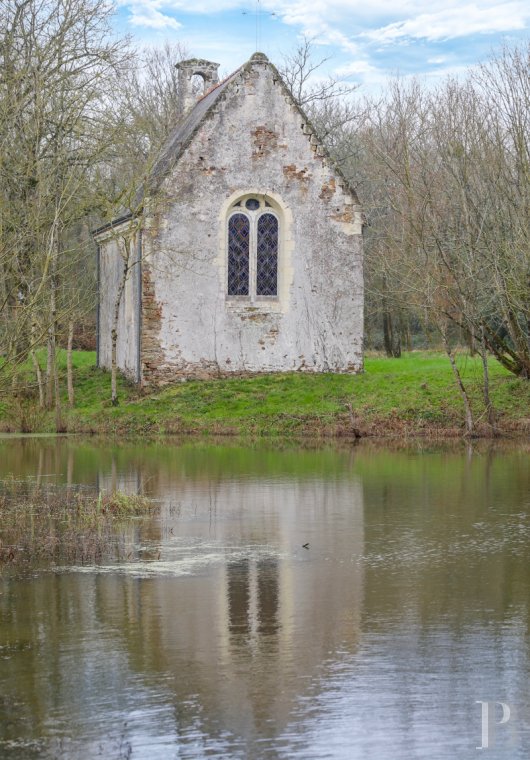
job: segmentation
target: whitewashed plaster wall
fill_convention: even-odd
[[[361,209],[308,129],[300,110],[291,102],[273,67],[258,59],[246,65],[215,103],[213,116],[207,117],[151,202],[143,237],[143,295],[142,372],[144,380],[168,381],[177,376],[208,376],[233,372],[284,371],[292,370],[349,372],[362,370],[363,302],[362,239]],[[283,239],[279,265],[279,298],[276,303],[242,303],[226,297],[226,214],[236,197],[246,194],[267,196],[280,209]],[[126,369],[132,365],[131,343],[121,347],[120,366]]]
[[[123,248],[122,236],[128,234],[128,224],[126,223],[97,237],[99,264],[99,287],[100,293],[98,319],[98,363],[101,368],[111,369],[111,334],[113,326],[116,297],[123,273],[124,259],[120,252]],[[139,308],[140,300],[139,284],[140,270],[138,260],[138,247],[137,233],[131,239],[130,266],[120,304],[118,324],[117,365],[131,380],[138,381],[138,357],[140,313]]]

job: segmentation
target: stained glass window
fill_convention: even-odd
[[[239,199],[233,204],[231,215],[228,219],[227,239],[228,245],[227,270],[227,297],[247,296],[251,302],[257,299],[278,296],[278,264],[280,241],[279,218],[264,198],[248,196]]]
[[[272,296],[277,295],[278,240],[278,220],[272,213],[265,213],[259,217],[257,225],[256,260],[256,295],[261,296]]]
[[[228,229],[228,295],[249,295],[249,252],[250,230],[250,221],[246,215],[239,213],[231,216],[229,220]]]

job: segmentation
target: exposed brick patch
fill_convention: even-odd
[[[252,159],[258,159],[266,156],[276,151],[278,147],[278,135],[273,131],[264,126],[260,126],[251,132],[253,140],[254,147],[252,155]]]
[[[355,219],[355,215],[352,207],[347,207],[342,211],[338,211],[330,215],[330,218],[336,221],[349,224],[353,223]]]
[[[272,368],[257,370],[242,370],[230,371],[228,362],[225,370],[216,363],[205,362],[196,363],[187,363],[180,367],[169,366],[161,368],[150,376],[149,382],[144,383],[143,388],[155,388],[177,383],[186,380],[205,380],[227,378],[244,378],[268,375],[279,371]],[[300,364],[292,370],[305,374],[319,374],[321,370],[306,364],[306,359],[302,357]],[[333,370],[337,374],[358,374],[362,369],[362,360],[358,364],[350,363],[345,369]]]
[[[311,176],[306,166],[302,169],[297,169],[296,165],[292,164],[282,166],[283,173],[286,178],[297,180],[301,182],[306,183],[310,180]]]
[[[229,376],[233,373],[227,372],[223,373],[217,363],[212,361],[203,360],[193,363],[187,362],[183,362],[180,364],[170,364],[168,363],[152,367],[147,378],[142,385],[147,386],[160,386],[172,384],[180,380],[195,379],[204,380],[217,378],[223,376]]]
[[[269,321],[269,314],[264,314],[260,312],[251,312],[249,309],[248,313],[241,313],[239,316],[242,321],[248,321],[260,323]]]
[[[164,360],[163,353],[160,348],[159,337],[162,315],[161,305],[156,300],[154,287],[148,262],[144,262],[142,269],[142,327],[141,350],[142,372],[142,384],[149,384],[158,371]]]
[[[323,184],[319,196],[320,199],[329,201],[332,198],[336,191],[336,180],[332,176],[327,183]]]

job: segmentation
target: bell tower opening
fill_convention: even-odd
[[[181,113],[185,113],[192,109],[198,100],[212,87],[219,83],[218,70],[219,64],[202,59],[190,59],[181,62],[176,65],[178,72],[179,104]]]

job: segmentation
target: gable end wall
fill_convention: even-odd
[[[155,198],[151,199],[143,235],[142,294],[142,374],[144,383],[170,381],[180,376],[208,377],[236,373],[301,370],[312,371],[355,372],[362,369],[363,295],[361,209],[340,175],[336,171],[269,63],[252,62],[234,79],[195,134],[183,155],[162,183]],[[280,271],[280,297],[277,302],[259,303],[234,302],[226,299],[226,212],[238,194],[267,195],[280,209],[284,237]]]

